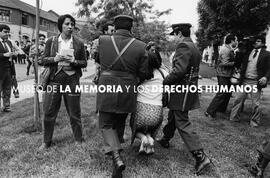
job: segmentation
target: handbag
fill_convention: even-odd
[[[239,84],[240,80],[240,71],[235,68],[232,75],[230,79],[231,83],[231,84],[235,85]]]
[[[40,74],[39,79],[38,88],[39,86],[41,90],[46,91],[47,85],[49,84],[50,78],[51,68],[47,66],[44,66],[44,70],[42,70]],[[50,50],[51,50],[50,53],[51,55],[52,53],[53,47],[53,43],[56,37],[54,35],[53,37]]]
[[[50,67],[45,67],[43,71],[40,73],[39,82],[39,86],[41,90],[46,91],[47,85],[49,84],[50,76]]]
[[[162,100],[162,105],[163,107],[167,107],[169,102],[169,93],[164,90],[164,89],[163,87]],[[163,72],[159,69],[158,70],[161,74],[163,78],[164,80],[165,78],[165,76]]]

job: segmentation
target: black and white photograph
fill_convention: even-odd
[[[35,0],[0,0],[0,177],[7,178],[66,178],[197,178],[270,178],[270,87],[270,0]]]

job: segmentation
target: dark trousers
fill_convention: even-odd
[[[11,87],[13,91],[14,96],[15,94],[19,94],[18,85],[18,83],[16,77],[15,77],[11,79]]]
[[[11,71],[9,67],[3,74],[3,76],[1,76],[0,83],[0,100],[2,96],[3,102],[3,108],[9,109],[10,108],[10,104],[11,88],[12,83],[11,78]],[[0,108],[1,106],[1,100],[0,102]]]
[[[81,116],[80,99],[80,93],[75,93],[75,89],[76,85],[79,85],[79,75],[75,74],[71,76],[62,71],[56,75],[54,81],[50,82],[45,95],[44,103],[43,107],[44,113],[44,143],[50,144],[52,140],[55,122],[58,113],[60,108],[62,96],[63,96],[66,109],[68,114],[70,118],[70,122],[73,132],[76,141],[80,142],[83,141],[82,130]],[[60,92],[60,85],[64,91],[66,87],[69,86],[72,92]],[[49,92],[50,87],[55,87],[57,90]]]
[[[231,92],[218,92],[213,99],[207,109],[207,112],[212,115],[215,115],[217,111],[218,112],[225,112],[227,108],[231,95]],[[218,76],[218,85],[221,86],[221,85],[226,86],[227,86],[229,90],[230,85],[231,87],[230,77],[222,77]]]
[[[105,112],[99,111],[99,127],[102,133],[104,141],[104,148],[105,154],[110,154],[110,152],[115,151],[122,150],[121,144],[119,139],[123,138],[124,131],[125,127],[125,122],[128,115],[128,113],[124,113],[118,114],[120,113],[115,113]]]
[[[29,73],[32,63],[29,57],[27,59],[28,64],[27,65],[27,71],[26,75],[29,75]]]
[[[19,54],[18,57],[18,63],[21,64],[22,64],[22,55]]]
[[[193,151],[197,150],[202,149],[202,148],[199,137],[194,130],[191,125],[191,124],[190,120],[189,122],[188,111],[173,110],[170,110],[168,114],[168,122],[163,129],[164,137],[164,139],[170,140],[174,135],[175,130],[178,129],[179,133],[187,147],[189,151]]]

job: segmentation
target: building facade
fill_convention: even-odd
[[[27,40],[30,40],[35,38],[36,15],[36,9],[35,7],[28,4],[19,0],[0,0],[0,23],[5,24],[7,24],[10,28],[11,39],[16,40],[20,42]],[[48,38],[58,33],[57,22],[59,15],[53,11],[52,10],[48,11],[40,10],[40,33],[45,35]]]

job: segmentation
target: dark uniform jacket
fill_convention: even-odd
[[[11,70],[11,75],[15,75],[16,74],[15,70],[15,66],[12,59],[12,61],[9,61],[9,57],[2,56],[5,55],[3,54],[7,52],[1,42],[0,43],[0,81],[4,75],[4,74],[8,69],[9,67]],[[10,42],[8,39],[7,44],[10,48],[12,51],[12,45],[11,40]]]
[[[172,72],[164,79],[163,84],[166,85],[189,85],[187,86],[193,85],[198,86],[198,77],[199,67],[201,59],[201,56],[199,51],[189,37],[186,37],[183,41],[178,44],[175,53],[173,60],[172,68]],[[173,110],[177,110],[186,111],[198,108],[200,107],[199,100],[198,92],[193,93],[177,92],[172,92],[170,95],[170,100],[168,106],[169,109]]]
[[[50,80],[53,80],[54,77],[58,67],[58,62],[55,62],[54,59],[55,56],[58,51],[58,39],[59,35],[55,36],[57,37],[52,37],[46,41],[45,49],[44,53],[41,58],[41,65],[48,66],[50,67]],[[82,76],[82,73],[81,68],[85,68],[87,65],[86,55],[85,51],[84,44],[81,40],[73,36],[72,35],[73,41],[73,45],[75,61],[74,63],[71,63],[71,66],[76,72],[79,76]]]
[[[99,56],[101,68],[101,75],[99,80],[98,87],[102,85],[110,86],[108,85],[121,86],[124,92],[115,92],[111,93],[107,92],[103,93],[97,92],[97,110],[105,112],[122,113],[127,113],[134,112],[136,108],[136,93],[132,87],[137,86],[138,82],[144,80],[148,74],[148,59],[146,54],[145,49],[146,44],[139,40],[135,40],[129,47],[122,56],[122,58],[126,65],[126,69],[119,59],[112,67],[111,70],[108,70],[108,66],[110,66],[116,58],[118,56],[115,50],[110,36],[104,35],[99,38]],[[119,30],[113,35],[117,46],[120,52],[124,47],[133,37],[128,30]],[[130,90],[126,90],[125,86],[130,86]]]
[[[261,79],[262,77],[266,77],[268,82],[270,78],[270,52],[265,50],[266,49],[262,48],[259,54],[256,67],[257,69],[257,73],[258,77],[257,80]],[[242,83],[245,77],[245,74],[247,69],[249,57],[249,54],[251,53],[247,53],[243,59],[243,62],[241,67],[240,84]],[[264,86],[259,86],[257,87],[262,88],[266,87],[266,85]]]

